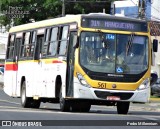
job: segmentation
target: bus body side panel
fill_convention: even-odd
[[[44,80],[46,81],[43,82],[45,86],[45,89],[46,93],[45,97],[50,98],[54,98],[55,96],[55,83],[57,72],[55,68],[56,68],[55,64],[46,64],[44,61],[44,66],[43,70]]]
[[[26,86],[26,90],[27,90],[26,94],[28,97],[32,97],[35,91],[35,80],[36,64],[38,62],[30,61],[20,61],[19,64],[18,74],[16,75],[18,75],[17,84],[17,94],[19,94],[20,96],[21,91],[21,87],[24,80],[25,80]]]
[[[43,61],[43,59],[40,61],[41,65],[42,74],[41,77],[42,81],[43,85],[42,83],[43,88],[41,89],[41,93],[38,94],[42,97],[51,98],[55,98],[55,85],[57,75],[56,77],[57,74],[58,76],[58,70],[57,72],[58,66],[56,63],[53,62],[55,62],[54,59],[44,59]]]
[[[62,87],[61,85],[62,91],[62,97],[64,97],[65,99],[66,95],[66,66],[67,68],[66,63],[65,61],[62,65],[61,63],[61,69],[60,70],[62,81]]]
[[[63,96],[65,97],[65,92],[66,88],[65,90],[66,84],[66,62],[58,58],[59,59],[52,59],[51,62],[52,63],[46,64],[45,72],[43,72],[47,74],[45,74],[46,76],[45,75],[46,79],[46,90],[47,92],[46,97],[49,98],[55,98],[56,96],[56,81],[57,77],[60,77],[61,79],[62,84],[61,84]],[[60,86],[59,84],[58,86]],[[60,89],[59,87],[58,89]]]
[[[4,92],[8,95],[14,97],[18,96],[15,94],[16,88],[16,71],[13,71],[5,70],[4,79]]]
[[[18,88],[20,91],[20,86],[22,77],[25,77],[27,94],[26,92],[27,97],[32,97],[36,96],[41,98],[55,98],[55,85],[57,76],[60,76],[61,78],[63,88],[64,98],[65,96],[65,87],[66,69],[66,64],[64,61],[57,59],[42,59],[38,62],[39,61],[29,62],[25,61],[20,63],[19,67],[18,76]]]
[[[66,81],[65,83],[66,77],[66,62],[59,58],[51,58],[53,59],[48,59],[42,60],[42,62],[43,68],[42,66],[43,72],[44,80],[43,82],[45,86],[46,95],[42,97],[51,98],[55,98],[56,96],[56,81],[59,76],[61,79],[61,83],[63,95],[65,96],[65,89]],[[60,86],[59,84],[58,86]],[[42,92],[44,92],[43,90]]]

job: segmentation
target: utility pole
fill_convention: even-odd
[[[65,16],[65,0],[62,0],[62,16]]]
[[[146,1],[144,0],[139,0],[139,18],[143,19],[144,17],[145,19],[145,15]]]

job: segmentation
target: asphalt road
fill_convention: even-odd
[[[38,122],[43,125],[47,122],[49,122],[45,124],[51,124],[52,126],[32,127],[22,127],[25,128],[66,128],[71,129],[73,128],[80,129],[84,128],[89,129],[93,129],[102,128],[106,129],[108,126],[105,125],[111,125],[109,128],[111,129],[114,128],[123,128],[121,129],[130,128],[137,129],[144,128],[144,126],[134,126],[142,121],[151,122],[155,123],[155,124],[159,122],[160,124],[160,103],[156,102],[157,103],[139,104],[131,104],[130,109],[128,115],[118,115],[116,111],[116,107],[96,106],[92,106],[90,112],[88,113],[83,113],[61,112],[59,109],[59,105],[57,104],[42,103],[40,109],[26,109],[22,108],[20,103],[20,99],[16,98],[12,98],[8,96],[4,93],[2,89],[0,91],[0,120],[4,121],[13,120],[11,121],[14,126],[13,121],[17,121],[25,124],[29,121],[33,120],[38,123]],[[159,126],[154,126],[143,124],[145,125],[145,129],[159,129]],[[71,124],[68,124],[73,126],[67,126],[66,122]],[[18,127],[11,127],[15,129],[20,128]],[[98,126],[98,124],[104,125],[104,126]],[[3,128],[2,129],[7,127],[0,127],[0,129]],[[124,126],[121,126],[121,122]],[[54,126],[54,125],[58,125],[59,126]],[[49,121],[44,121],[47,120]]]

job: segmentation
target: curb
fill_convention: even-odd
[[[149,102],[160,102],[160,97],[158,98],[151,98],[150,97]]]

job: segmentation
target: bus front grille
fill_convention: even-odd
[[[126,100],[130,99],[133,95],[135,93],[130,92],[126,93],[124,92],[120,92],[116,93],[104,91],[94,91],[97,97],[102,99],[106,99],[108,95],[109,96],[116,96],[120,97],[120,100]]]

